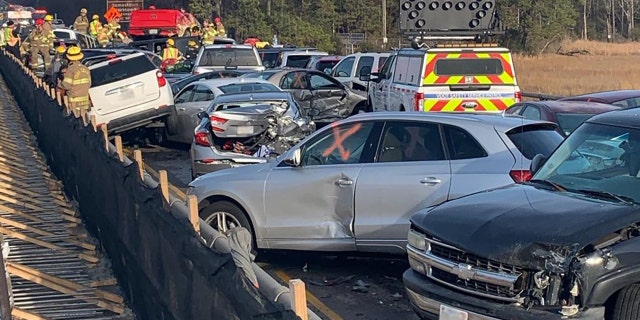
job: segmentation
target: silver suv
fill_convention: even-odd
[[[504,186],[528,179],[530,159],[537,154],[549,155],[563,139],[555,124],[499,115],[385,112],[360,114],[331,124],[310,135],[273,161],[218,171],[201,176],[190,183],[188,193],[198,196],[201,217],[215,228],[224,229],[240,225],[253,231],[257,248],[332,251],[370,251],[405,254],[410,215],[417,209],[436,205],[446,201],[491,188]]]
[[[260,57],[255,47],[248,45],[215,44],[211,45],[202,46],[194,63],[193,70],[193,74],[200,74],[213,71],[230,70],[248,70],[261,71],[265,70]]]

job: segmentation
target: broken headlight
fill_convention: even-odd
[[[600,266],[607,270],[613,270],[619,263],[618,259],[614,256],[608,248],[605,248],[601,250],[597,250],[593,252],[586,258],[584,262],[586,266],[591,267],[595,267]]]

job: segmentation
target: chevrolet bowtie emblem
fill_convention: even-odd
[[[459,263],[452,271],[452,273],[456,274],[460,279],[464,280],[468,280],[473,279],[476,273],[476,271],[472,269],[470,265],[462,263]]]

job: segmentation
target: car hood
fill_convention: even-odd
[[[268,159],[268,161],[263,163],[250,164],[242,166],[220,170],[208,173],[198,177],[190,183],[187,186],[197,188],[206,185],[218,184],[222,189],[226,183],[237,181],[241,181],[257,183],[262,183],[266,178],[266,177],[273,167],[278,163],[276,159]]]
[[[438,239],[455,246],[464,251],[497,261],[527,268],[542,269],[558,268],[566,270],[567,264],[581,249],[590,244],[594,244],[603,237],[632,224],[640,221],[640,207],[602,201],[571,193],[546,190],[529,185],[513,185],[478,193],[447,202],[435,207],[423,210],[412,217],[412,224]]]

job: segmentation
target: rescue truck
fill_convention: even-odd
[[[398,49],[389,57],[380,71],[375,73],[361,72],[361,80],[370,80],[368,96],[371,111],[479,111],[500,112],[522,99],[510,50],[498,45],[495,36],[504,34],[495,7],[495,1],[484,1],[466,0],[457,3],[454,7],[445,8],[448,1],[441,6],[423,6],[421,11],[410,1],[401,4],[401,28],[410,37],[412,48]]]

